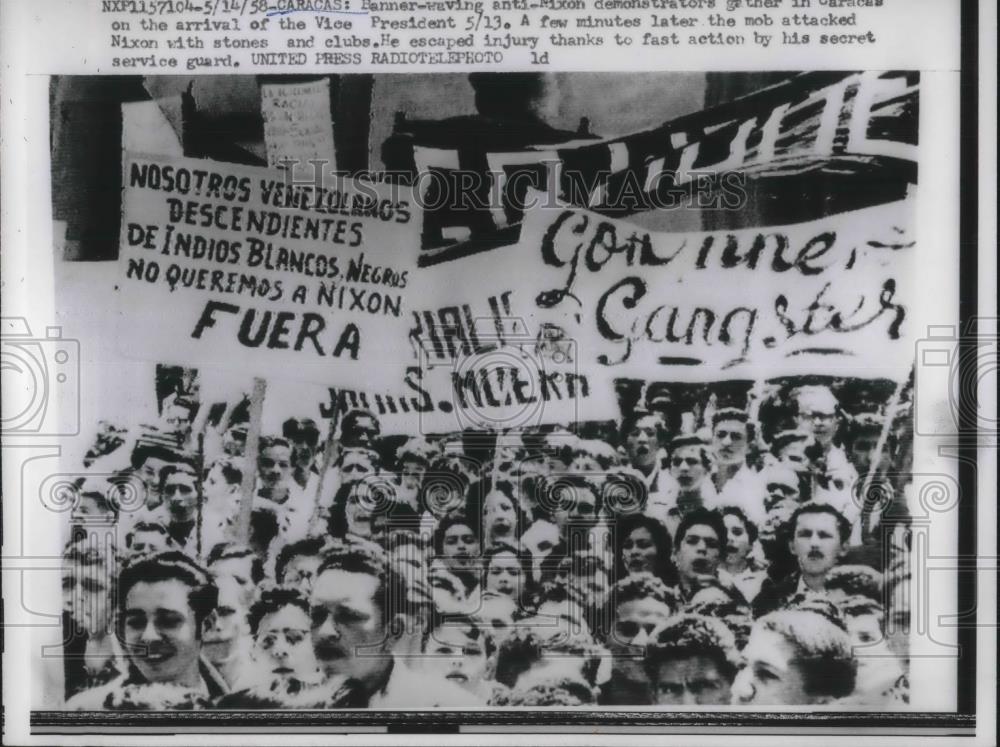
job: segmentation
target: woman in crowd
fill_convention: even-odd
[[[758,533],[756,525],[750,521],[740,508],[733,506],[726,506],[721,509],[727,532],[726,545],[722,563],[719,568],[719,579],[724,585],[736,587],[748,603],[752,603],[759,592],[763,581],[766,577],[766,568],[756,544]]]
[[[616,557],[618,564],[618,578],[623,579],[630,574],[650,573],[668,586],[676,583],[675,574],[671,560],[672,549],[670,536],[665,526],[658,520],[642,514],[634,514],[621,517],[614,523],[614,536],[616,544]]]

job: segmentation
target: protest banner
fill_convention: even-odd
[[[690,204],[696,195],[700,206],[734,211],[739,208],[743,181],[729,178],[736,174],[748,180],[788,180],[804,175],[853,181],[860,188],[866,179],[895,184],[916,183],[919,74],[913,71],[813,72],[792,75],[785,81],[724,104],[683,115],[646,130],[608,138],[544,128],[489,129],[468,127],[466,122],[400,119],[384,150],[387,167],[423,184],[427,208],[421,246],[428,250],[454,247],[455,252],[426,252],[423,261],[517,242],[528,188],[544,190],[570,204],[617,218]],[[457,195],[460,200],[438,200],[440,194]],[[858,188],[860,200],[869,196]]]
[[[463,271],[483,280],[465,299],[450,286],[434,286],[435,274],[421,271],[414,334],[430,358],[440,361],[481,348],[472,322],[477,315],[498,320],[505,314],[520,318],[542,338],[574,346],[578,370],[588,375],[681,381],[742,379],[821,372],[831,375],[898,378],[912,363],[913,343],[907,320],[913,272],[913,201],[905,200],[806,223],[736,231],[656,233],[585,210],[544,207],[541,193],[533,193],[535,205],[527,211],[518,245],[462,258]],[[444,297],[452,303],[432,305],[425,301]]]
[[[120,350],[128,356],[200,366],[221,366],[264,377],[275,376],[332,385],[400,381],[400,365],[412,362],[412,351],[404,344],[409,326],[405,303],[415,267],[413,250],[420,228],[419,216],[408,190],[343,178],[326,187],[289,182],[280,171],[200,160],[126,154],[118,289]]]

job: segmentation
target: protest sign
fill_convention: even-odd
[[[544,197],[534,192],[534,206],[527,211],[518,245],[459,259],[469,276],[483,279],[465,299],[452,286],[434,285],[432,273],[419,275],[421,307],[413,309],[417,335],[429,357],[442,359],[480,347],[472,322],[475,317],[517,316],[540,337],[574,345],[578,369],[588,375],[690,381],[817,373],[851,376],[897,378],[912,362],[913,342],[907,322],[913,271],[913,201],[907,200],[805,223],[737,231],[656,233],[582,209],[542,207]],[[425,299],[450,298],[451,304],[429,305]]]
[[[458,260],[466,276],[480,278],[478,285],[454,283],[455,268],[449,263],[418,270],[415,285],[412,338],[420,357],[413,384],[429,392],[432,408],[421,413],[425,433],[471,428],[518,428],[546,424],[571,425],[581,421],[614,419],[619,416],[611,374],[598,365],[588,365],[577,345],[552,319],[531,321],[528,305],[535,285],[534,264],[518,265],[504,249]]]
[[[326,187],[289,183],[280,171],[200,160],[126,154],[118,289],[120,347],[128,356],[186,364],[237,368],[246,373],[341,385],[359,382],[395,384],[414,355],[405,343],[409,322],[405,302],[415,266],[413,258],[421,223],[408,190],[343,178]]]
[[[307,83],[261,84],[261,105],[268,164],[272,168],[282,167],[285,161],[305,163],[311,160],[322,161],[324,171],[336,171],[336,166],[330,100],[329,80],[323,79]],[[312,167],[308,166],[305,171],[309,173]]]

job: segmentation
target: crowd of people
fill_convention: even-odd
[[[786,386],[769,401],[747,400],[742,407],[703,406],[692,416],[647,401],[629,410],[616,430],[554,427],[402,438],[382,434],[378,417],[365,410],[348,410],[329,428],[306,417],[288,417],[279,433],[254,434],[247,417],[205,406],[138,430],[104,424],[86,459],[64,558],[65,700],[68,709],[422,708],[446,707],[821,705],[852,710],[908,707],[906,585],[908,461],[906,418],[883,412],[846,412],[829,385]]]

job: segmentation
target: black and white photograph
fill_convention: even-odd
[[[922,75],[901,70],[725,73],[474,73],[281,76],[53,76],[49,89],[55,305],[66,338],[85,339],[100,375],[82,386],[75,433],[48,497],[63,516],[61,654],[43,659],[48,712],[216,711],[222,721],[240,711],[355,713],[362,711],[593,711],[614,707],[661,716],[807,708],[807,712],[913,712],[912,690],[934,688],[911,675],[911,552],[929,507],[914,485],[915,230]]]
[[[0,4],[0,417],[2,740],[3,744],[597,745],[995,744],[996,681],[996,251],[995,4],[966,0],[3,0]]]

